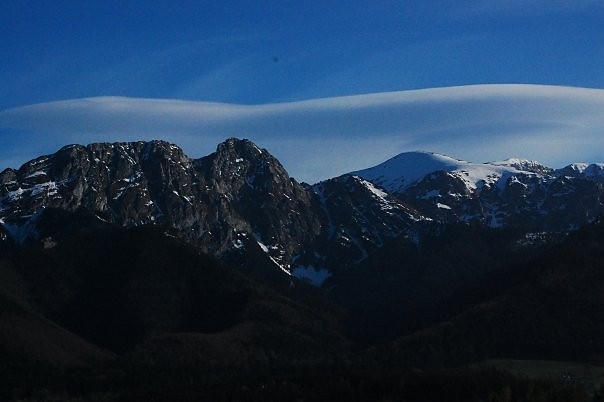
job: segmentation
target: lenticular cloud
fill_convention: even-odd
[[[22,160],[53,151],[66,143],[142,140],[161,138],[178,144],[193,158],[212,152],[218,142],[232,136],[249,138],[275,154],[295,178],[311,182],[376,164],[398,153],[418,149],[438,152],[476,162],[504,159],[513,156],[538,160],[556,167],[575,161],[599,161],[604,159],[604,90],[534,85],[477,85],[382,93],[260,105],[241,105],[156,99],[102,97],[51,102],[0,111],[0,143],[6,151],[0,153],[1,169],[9,161]]]

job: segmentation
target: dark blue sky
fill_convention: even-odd
[[[39,102],[104,95],[202,100],[252,104],[375,92],[483,83],[532,83],[604,88],[604,2],[585,0],[392,1],[388,0],[359,1],[233,1],[88,1],[2,0],[0,9],[0,110]]]

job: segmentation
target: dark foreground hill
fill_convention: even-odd
[[[513,395],[512,400],[592,400],[579,384],[525,379],[498,370],[454,368],[489,357],[550,358],[594,361],[604,354],[602,308],[604,229],[601,224],[579,231],[555,247],[547,249],[530,262],[501,269],[517,278],[506,282],[483,282],[485,291],[459,303],[460,313],[441,312],[447,319],[383,345],[379,337],[366,336],[361,344],[356,341],[361,326],[373,324],[353,309],[338,307],[324,294],[300,282],[258,281],[257,276],[228,266],[173,237],[165,227],[123,229],[89,220],[94,223],[77,233],[55,238],[56,244],[4,252],[1,262],[1,349],[2,397],[7,400],[280,400],[296,399],[331,400],[344,396],[351,400],[485,400]],[[90,218],[77,216],[79,223]]]
[[[449,317],[437,324],[368,351],[366,356],[381,366],[398,367],[406,365],[430,367],[455,365],[492,358],[504,358],[569,360],[602,363],[604,354],[604,250],[604,225],[599,223],[573,233],[564,241],[529,261],[512,266],[497,274],[498,281],[484,282],[476,289],[468,288],[468,293],[474,293],[480,300],[475,305]],[[502,281],[508,285],[501,286]]]
[[[167,229],[158,226],[124,229],[92,221],[94,225],[55,239],[53,245],[17,249],[3,254],[0,264],[3,281],[0,293],[0,333],[3,373],[9,373],[4,391],[34,384],[28,371],[46,367],[51,371],[109,368],[127,361],[155,367],[196,367],[203,370],[248,369],[297,360],[302,364],[310,364],[346,350],[349,344],[341,333],[338,309],[319,299],[314,289],[308,289],[307,294],[300,289],[289,290],[289,283],[274,282],[272,286],[267,286],[178,240]],[[72,217],[81,223],[89,217]]]

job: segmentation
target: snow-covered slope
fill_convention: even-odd
[[[565,174],[572,173],[579,174],[590,177],[604,176],[604,163],[594,163],[590,164],[584,163],[573,163],[560,170],[560,174]]]
[[[504,166],[515,168],[520,171],[527,172],[531,172],[540,174],[544,174],[553,172],[553,169],[544,165],[537,161],[524,159],[510,158],[503,161],[497,161],[488,163],[491,165]]]
[[[578,163],[556,170],[531,160],[515,159],[480,164],[463,161],[439,154],[423,152],[408,152],[399,155],[375,167],[350,173],[370,182],[385,192],[419,211],[422,215],[441,222],[463,222],[496,227],[531,227],[539,230],[566,231],[592,222],[604,209],[601,199],[601,183],[604,178],[604,165]]]
[[[350,173],[369,181],[389,192],[396,193],[402,192],[411,185],[421,180],[431,173],[440,171],[449,172],[457,176],[465,182],[469,190],[474,190],[481,187],[484,183],[491,184],[497,182],[500,178],[520,173],[519,168],[526,164],[517,162],[521,160],[509,160],[505,162],[478,164],[455,159],[441,154],[425,152],[406,152],[398,155],[374,167]],[[527,168],[526,173],[531,173]]]

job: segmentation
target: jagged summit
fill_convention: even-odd
[[[249,154],[257,156],[263,153],[269,153],[265,150],[261,149],[254,143],[248,139],[240,139],[235,137],[231,137],[219,144],[218,144],[216,152],[220,153],[225,151],[232,152],[236,152],[242,155]]]
[[[217,191],[226,192],[245,186],[252,188],[270,190],[277,182],[289,187],[293,182],[285,169],[278,160],[271,155],[268,151],[261,149],[251,141],[246,139],[229,138],[217,146],[217,151],[195,162],[199,170],[204,172],[205,177],[212,182]],[[219,183],[224,184],[228,187],[218,186]],[[212,177],[221,179],[215,181]]]

